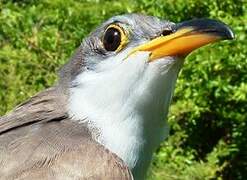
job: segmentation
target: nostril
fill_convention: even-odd
[[[165,36],[170,35],[172,32],[172,30],[170,30],[166,29],[168,30],[163,30],[162,34],[160,35]]]

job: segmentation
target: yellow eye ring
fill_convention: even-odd
[[[127,44],[128,40],[128,36],[124,30],[123,28],[118,25],[114,24],[112,24],[108,26],[104,33],[103,40],[102,40],[104,47],[107,51],[113,51],[118,52],[123,49],[126,44]]]

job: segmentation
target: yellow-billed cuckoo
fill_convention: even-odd
[[[73,57],[60,71],[60,81],[52,87],[36,95],[17,107],[10,113],[0,118],[0,179],[16,179],[20,180],[29,179],[59,180],[80,179],[133,179],[143,179],[150,163],[153,152],[168,135],[168,126],[165,120],[176,80],[180,69],[184,61],[184,57],[192,51],[204,45],[223,39],[233,39],[233,32],[224,24],[218,21],[207,19],[197,19],[176,24],[153,17],[137,14],[129,14],[111,18],[85,38]]]

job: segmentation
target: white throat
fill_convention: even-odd
[[[111,59],[107,60],[100,65],[97,72],[86,71],[79,75],[74,82],[77,85],[70,89],[70,96],[69,109],[70,115],[74,120],[83,121],[88,121],[91,126],[98,129],[100,133],[98,137],[96,134],[96,140],[123,159],[124,161],[132,171],[135,179],[143,179],[150,163],[153,152],[168,135],[168,126],[165,120],[179,69],[182,65],[182,61],[179,62],[173,58],[168,58],[149,63],[147,61],[149,56],[149,52],[140,52],[123,61],[119,61]],[[120,55],[115,59],[121,59]]]

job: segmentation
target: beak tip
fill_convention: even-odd
[[[218,20],[218,25],[219,23],[218,28],[219,28],[218,31],[219,34],[218,34],[222,39],[227,40],[231,40],[235,39],[235,35],[232,29],[227,25],[219,21]]]
[[[235,35],[233,31],[228,27],[227,26],[228,31],[227,29],[226,33],[225,37],[226,35],[226,39],[231,40],[235,39]]]

